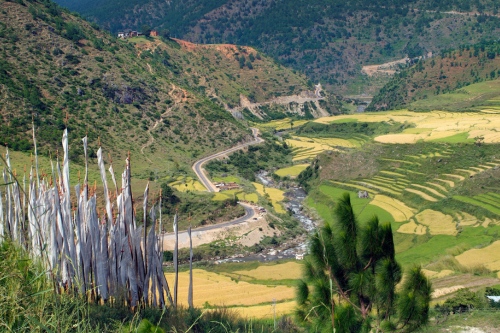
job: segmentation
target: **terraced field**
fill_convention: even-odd
[[[285,214],[286,212],[281,203],[284,199],[285,198],[284,193],[284,191],[274,188],[266,187],[261,184],[257,183],[252,183],[256,189],[259,194],[260,195],[265,197],[268,196],[270,201],[271,201],[273,207],[276,211],[276,212],[281,214]]]
[[[179,176],[176,181],[169,183],[169,185],[177,190],[182,192],[191,191],[206,191],[206,189],[198,180],[188,176]]]
[[[293,308],[294,288],[290,286],[267,284],[262,280],[258,283],[250,283],[220,274],[199,269],[193,269],[193,296],[194,306],[201,308],[207,305],[214,306],[222,306],[234,308],[244,317],[248,316],[261,318],[269,315],[267,308],[271,306],[274,299],[279,302],[291,302],[282,310],[287,312]],[[188,272],[180,272],[179,279],[178,295],[180,304],[187,307],[187,298],[189,283],[189,276]],[[173,273],[167,273],[166,276],[168,282],[173,285],[174,278]],[[214,290],[224,290],[224,292],[214,292]]]
[[[416,124],[415,128],[405,129],[402,133],[382,135],[374,139],[375,141],[383,143],[399,143],[403,144],[414,143],[421,141],[439,141],[452,143],[467,142],[473,142],[475,137],[483,135],[485,143],[500,143],[500,112],[496,109],[486,109],[479,112],[453,112],[435,111],[423,113],[419,113],[407,111],[371,113],[365,113],[352,115],[325,117],[314,121],[321,123],[328,123],[342,119],[355,119],[361,122],[398,122],[403,123],[407,122]]]
[[[291,139],[287,139],[286,142],[293,150],[293,161],[309,160],[315,158],[319,154],[325,151],[331,150],[335,150],[341,147],[353,148],[356,147],[359,141],[357,139],[352,141],[338,138],[327,138],[323,139],[313,138],[308,138],[295,136]]]
[[[500,199],[499,194],[495,193],[487,193],[471,197],[461,196],[453,196],[453,199],[476,206],[483,208],[495,214],[500,215]]]
[[[276,300],[276,315],[292,313],[295,306],[294,295],[294,281],[301,276],[302,266],[301,262],[291,261],[293,262],[261,264],[254,263],[244,264],[226,264],[220,269],[214,266],[214,271],[199,269],[193,269],[194,303],[195,307],[214,306],[221,306],[228,307],[237,312],[244,317],[255,318],[266,318],[274,316],[273,300]],[[189,283],[189,277],[188,272],[180,272],[179,277],[179,300],[181,304],[187,306],[187,295]],[[172,287],[174,278],[173,273],[167,273],[166,277]],[[223,293],[214,292],[214,290],[224,290]]]
[[[440,280],[448,276],[474,272],[480,274],[489,271],[500,274],[500,155],[495,147],[500,141],[497,131],[500,126],[500,107],[482,112],[453,113],[440,111],[417,113],[405,111],[350,115],[317,119],[313,122],[325,123],[362,122],[414,123],[414,127],[405,128],[401,133],[383,134],[372,139],[360,132],[344,138],[290,136],[293,132],[286,137],[286,142],[293,149],[294,161],[324,160],[333,165],[340,159],[349,158],[350,152],[361,151],[372,156],[368,163],[338,163],[343,168],[355,168],[349,173],[337,172],[320,165],[317,186],[309,194],[305,203],[317,217],[332,219],[332,208],[336,200],[346,191],[350,193],[354,209],[361,225],[375,214],[382,223],[389,222],[393,228],[398,261],[404,266],[420,263],[432,279]],[[280,267],[235,270],[221,274],[244,287],[248,287],[244,283],[258,284],[261,278],[271,285],[289,286],[301,273],[292,265]],[[246,296],[235,291],[241,300],[226,303],[246,315],[270,316],[272,308],[269,300],[260,299],[258,295]],[[285,212],[280,202],[284,199],[283,192],[253,183],[260,196],[267,196],[277,212]],[[286,292],[276,290],[276,295],[281,295],[277,305],[277,311],[292,311],[293,303]],[[304,163],[276,171],[281,176],[294,176],[308,164]],[[289,129],[289,119],[272,123],[273,128]],[[329,176],[322,173],[325,169],[332,170]],[[366,165],[372,168],[367,172],[362,168]],[[474,144],[479,136],[485,138]],[[369,194],[365,199],[360,191]]]
[[[216,192],[212,200],[219,201],[221,201],[234,198],[234,196],[237,196],[239,200],[249,201],[250,202],[257,203],[258,201],[258,197],[257,193],[246,193],[241,190],[228,190],[226,191]]]
[[[309,121],[307,120],[293,120],[293,127],[292,124],[292,120],[289,118],[285,118],[283,119],[270,121],[270,122],[262,124],[255,124],[256,127],[264,129],[273,129],[277,131],[288,130],[298,127]]]
[[[367,122],[413,122],[415,127],[405,129],[402,133],[388,134],[376,137],[374,141],[386,146],[389,153],[377,157],[379,168],[368,177],[355,177],[336,179],[335,173],[321,182],[321,186],[309,196],[307,203],[324,219],[331,218],[330,208],[343,191],[349,191],[354,201],[358,203],[357,211],[360,215],[360,221],[366,220],[367,216],[376,211],[382,221],[390,221],[393,227],[398,255],[405,263],[419,262],[427,266],[447,254],[448,249],[453,253],[460,242],[480,247],[461,250],[465,256],[454,255],[465,270],[481,265],[500,275],[500,252],[495,247],[483,248],[490,243],[477,237],[482,232],[491,241],[498,240],[500,229],[500,155],[495,147],[500,133],[500,107],[482,112],[455,113],[439,111],[416,113],[405,111],[350,115],[317,119],[321,123],[340,122],[345,119]],[[358,191],[367,191],[369,199],[357,199]],[[482,261],[476,262],[471,258],[487,253]],[[462,272],[455,267],[450,271],[456,275]],[[439,269],[433,276],[438,279],[441,275]],[[473,144],[480,135],[485,139]],[[335,163],[331,156],[328,163]]]
[[[301,172],[306,169],[309,164],[298,164],[296,165],[276,170],[275,174],[281,177],[287,177],[287,176],[292,178],[297,177],[300,173]]]

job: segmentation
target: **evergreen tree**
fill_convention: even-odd
[[[419,267],[413,267],[406,275],[401,290],[397,295],[395,288],[402,278],[401,266],[396,262],[392,230],[389,223],[381,224],[376,215],[360,228],[351,204],[349,194],[345,193],[334,209],[335,221],[326,221],[324,226],[314,234],[310,241],[309,254],[306,258],[304,276],[297,286],[297,301],[299,305],[296,314],[301,323],[313,332],[368,332],[375,328],[379,331],[412,331],[427,323],[431,286]]]

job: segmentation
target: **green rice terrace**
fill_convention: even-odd
[[[500,230],[500,150],[498,145],[500,118],[490,104],[486,110],[477,112],[453,112],[435,111],[422,113],[403,110],[322,118],[302,123],[291,131],[289,118],[261,125],[261,130],[288,130],[283,139],[292,150],[294,164],[312,163],[297,178],[309,191],[306,204],[312,215],[325,220],[332,219],[331,207],[347,190],[351,195],[354,208],[362,223],[375,214],[381,221],[390,222],[394,233],[398,261],[404,266],[417,263],[423,266],[427,275],[435,281],[434,299],[438,300],[456,291],[457,286],[475,288],[500,283],[500,241],[498,237]]]

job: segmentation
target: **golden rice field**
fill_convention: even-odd
[[[396,222],[401,222],[408,221],[415,213],[415,209],[411,208],[401,201],[384,195],[377,194],[369,204],[375,205],[383,209],[391,214]]]
[[[356,144],[348,140],[337,138],[319,139],[307,138],[303,137],[293,136],[292,139],[287,139],[286,142],[293,150],[293,161],[303,160],[313,158],[319,154],[325,151],[330,150],[335,150],[335,147],[350,147],[348,148],[356,147]]]
[[[260,318],[268,316],[268,306],[271,305],[274,299],[281,304],[281,302],[291,303],[280,307],[282,312],[290,313],[293,308],[293,301],[295,292],[293,287],[283,286],[269,286],[262,284],[250,283],[230,277],[200,269],[193,269],[193,298],[194,306],[202,308],[207,303],[212,306],[227,306],[234,307],[242,316]],[[187,306],[187,298],[189,283],[189,276],[188,272],[180,272],[179,276],[178,299],[180,304]],[[166,273],[166,277],[171,288],[173,287],[174,273]],[[217,292],[219,290],[224,292]]]
[[[458,140],[457,142],[483,135],[485,143],[500,143],[500,134],[497,130],[500,126],[500,114],[483,112],[471,113],[451,112],[435,111],[423,113],[417,113],[403,110],[397,112],[365,113],[361,114],[349,115],[326,117],[315,120],[316,122],[327,123],[345,118],[353,118],[361,122],[388,122],[413,123],[417,127],[404,130],[403,133],[383,135],[375,138],[375,141],[386,143],[415,143],[420,140],[429,141],[453,137],[453,141]],[[456,135],[465,133],[463,137]]]
[[[309,164],[297,164],[299,165],[295,165],[288,167],[279,169],[274,172],[277,175],[281,177],[287,177],[285,176],[292,177],[297,177],[300,173],[301,172],[306,169]]]
[[[239,271],[235,271],[233,275],[238,274],[246,276],[254,279],[261,280],[276,280],[293,279],[297,279],[301,278],[302,274],[302,269],[303,265],[297,262],[291,262],[274,265],[262,265],[255,269],[251,270]]]
[[[410,186],[415,187],[429,193],[435,197],[445,198],[447,196],[443,194],[434,189],[427,186],[422,185],[418,184],[410,184]]]
[[[275,129],[279,131],[282,130],[287,130],[291,128],[291,119],[289,118],[283,118],[285,119],[275,120],[262,124],[255,125],[258,126],[256,127],[267,129]],[[299,127],[300,126],[308,122],[308,120],[293,120],[293,128]]]
[[[428,227],[431,235],[440,235],[438,234],[447,235],[457,235],[457,229],[452,216],[441,213],[441,212],[429,209],[427,209],[415,215],[417,222]]]
[[[451,275],[453,275],[455,272],[451,270],[443,270],[439,271],[439,272],[426,269],[422,269],[422,271],[429,279],[433,279],[445,277]]]
[[[177,190],[182,192],[191,191],[206,191],[206,188],[197,180],[191,177],[189,177],[179,176],[176,181],[169,183],[169,185]]]
[[[428,201],[435,202],[436,202],[439,200],[421,191],[409,188],[407,188],[404,190],[415,194]]]
[[[459,263],[466,267],[470,267],[471,268],[482,265],[488,269],[492,271],[500,271],[500,241],[496,241],[489,245],[480,249],[472,249],[465,252],[455,257]]]
[[[335,181],[331,181],[329,182],[335,185],[338,185],[342,187],[347,187],[354,188],[357,190],[366,191],[371,195],[378,193],[378,191],[372,188],[371,188],[357,184],[351,183],[346,183]]]
[[[421,225],[417,224],[413,219],[409,222],[402,225],[398,228],[397,232],[401,233],[410,234],[422,235],[426,234],[427,230],[427,228],[423,225]]]
[[[285,196],[284,195],[284,191],[275,188],[265,187],[261,184],[253,182],[252,184],[253,184],[257,191],[261,196],[269,195],[269,198],[273,206],[277,213],[284,214],[286,213],[285,208],[284,210],[283,206],[279,203],[284,200]]]
[[[461,226],[472,226],[478,224],[479,221],[478,220],[476,217],[465,212],[458,212],[455,217],[459,222]]]

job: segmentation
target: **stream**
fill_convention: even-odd
[[[263,262],[284,259],[298,258],[306,252],[308,235],[304,235],[303,237],[286,242],[279,247],[283,249],[266,249],[260,253],[243,256],[217,260],[216,263],[235,262],[259,261]],[[309,235],[315,228],[316,222],[306,215],[303,209],[303,202],[307,195],[305,191],[299,186],[292,186],[285,190],[284,196],[288,199],[284,205],[286,209],[292,212],[292,216],[299,221]],[[267,187],[275,187],[275,183],[267,171],[262,171],[255,175],[259,182],[260,182]]]

